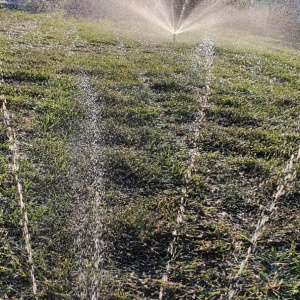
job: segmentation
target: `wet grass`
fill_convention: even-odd
[[[283,171],[292,154],[299,150],[299,68],[299,52],[281,45],[277,47],[266,42],[256,47],[228,42],[215,44],[208,105],[202,108],[201,99],[206,94],[207,72],[204,67],[205,52],[198,47],[203,42],[180,44],[157,42],[122,37],[118,29],[114,34],[111,30],[111,21],[76,20],[58,15],[34,15],[1,9],[0,13],[2,30],[0,34],[3,79],[2,90],[12,117],[12,126],[20,143],[20,176],[29,217],[29,224],[40,299],[71,299],[76,285],[76,255],[73,244],[72,209],[74,183],[69,170],[80,163],[70,148],[87,108],[79,88],[81,77],[88,78],[91,93],[97,97],[96,103],[100,118],[97,123],[105,129],[103,144],[105,159],[105,198],[107,209],[105,236],[107,240],[107,275],[103,280],[103,299],[158,299],[160,288],[164,286],[164,299],[227,299],[230,285],[239,291],[234,299],[296,299],[300,296],[299,275],[299,161],[293,164],[294,179],[289,183],[247,264],[238,280],[232,280],[245,256],[264,206],[267,212],[278,187],[286,175]],[[29,268],[23,241],[16,187],[10,168],[11,156],[6,128],[1,115],[0,134],[0,274],[0,299],[31,298]],[[196,141],[198,153],[194,171],[186,184],[191,149]],[[184,188],[187,194],[183,224],[178,228],[176,220]],[[195,141],[193,128],[199,109],[205,113],[205,118],[199,125],[199,135]],[[167,250],[177,227],[176,255],[171,257]],[[162,281],[168,260],[172,260],[168,283]]]

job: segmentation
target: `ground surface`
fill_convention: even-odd
[[[139,35],[134,24],[123,22],[77,20],[59,15],[35,15],[0,9],[0,53],[3,79],[1,90],[7,109],[2,108],[0,128],[0,299],[33,299],[32,268],[25,245],[29,241],[33,254],[33,267],[38,299],[230,299],[300,299],[299,171],[300,53],[291,47],[285,47],[283,40],[256,36],[231,30],[231,34],[198,34],[185,43],[171,44],[166,37],[150,41]],[[25,211],[28,215],[29,239],[24,236]],[[18,159],[19,171],[12,168],[12,159]],[[20,210],[20,195],[27,207]]]

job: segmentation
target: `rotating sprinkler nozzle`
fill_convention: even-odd
[[[173,35],[173,42],[176,42],[176,32],[174,32]]]

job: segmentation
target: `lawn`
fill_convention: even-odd
[[[1,111],[0,122],[0,299],[7,299],[240,299],[298,299],[300,295],[300,215],[299,174],[300,53],[280,36],[255,35],[240,29],[201,31],[178,36],[176,44],[168,35],[142,24],[125,21],[77,19],[59,14],[36,14],[0,9]]]

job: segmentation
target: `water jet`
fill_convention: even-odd
[[[180,33],[185,32],[191,29],[191,25],[198,22],[206,9],[207,9],[208,5],[207,1],[187,0],[156,0],[150,2],[146,0],[134,0],[129,3],[129,5],[126,1],[126,7],[130,10],[133,15],[159,27],[164,30],[172,34],[174,43],[176,40],[176,35]]]

